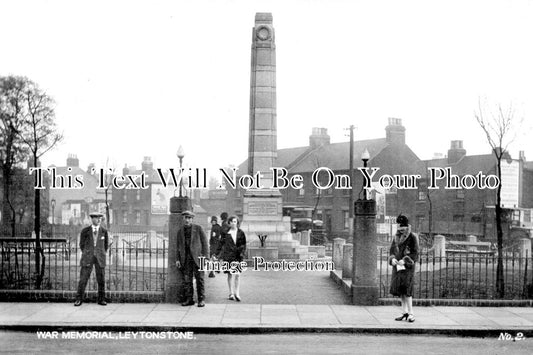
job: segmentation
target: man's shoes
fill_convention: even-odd
[[[100,300],[96,303],[98,303],[98,305],[105,306],[107,306],[107,302],[104,300]]]
[[[409,323],[410,322],[411,323],[415,321],[415,318],[413,314],[409,314],[407,319]]]
[[[197,306],[200,307],[204,307],[205,306],[205,302],[202,300],[203,301],[199,301]]]
[[[214,278],[215,276],[216,275],[212,272],[210,272],[208,276],[210,278]]]
[[[192,300],[188,300],[180,304],[183,306],[190,306],[195,304],[196,303]]]
[[[235,295],[235,300],[239,302],[241,301],[241,300],[240,296]]]
[[[75,307],[81,306],[82,305],[82,301],[80,300],[76,300],[74,304]]]
[[[232,294],[231,294],[228,296],[228,300],[235,300],[235,296]]]

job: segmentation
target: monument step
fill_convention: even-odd
[[[303,246],[300,245],[293,247],[295,253],[307,253],[309,252],[309,248],[307,246]]]
[[[317,259],[317,253],[312,252],[310,253],[283,253],[278,255],[279,259],[296,260]]]
[[[300,244],[296,241],[292,240],[276,241],[268,241],[268,240],[265,242],[265,246],[269,247],[288,248],[294,248],[301,247]],[[250,247],[252,246],[256,247],[261,245],[259,240],[255,241],[251,241],[246,244]]]
[[[256,234],[266,234],[270,236],[272,234],[283,234],[287,233],[290,235],[289,230],[290,232],[290,224],[288,224],[283,221],[250,221],[250,222],[241,226],[241,228],[247,235],[251,234],[255,235]]]

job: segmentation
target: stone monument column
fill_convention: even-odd
[[[290,220],[282,218],[282,196],[278,189],[273,189],[272,167],[276,167],[277,149],[276,82],[276,58],[275,35],[272,14],[268,13],[257,13],[255,17],[255,24],[252,30],[250,96],[248,165],[247,172],[240,172],[255,176],[257,172],[261,174],[261,188],[254,188],[246,190],[243,197],[243,223],[241,227],[247,236],[249,255],[252,255],[252,249],[260,244],[257,235],[262,234],[267,234],[266,244],[267,248],[278,248],[280,258],[308,258],[308,248],[300,246],[299,242],[293,239],[290,233]]]
[[[269,190],[272,185],[272,177],[270,169],[274,164],[277,157],[276,90],[276,55],[275,40],[272,13],[257,13],[255,19],[255,25],[252,31],[251,69],[250,84],[249,140],[248,159],[248,174],[252,175],[260,171],[264,175],[263,182],[264,188],[251,194],[256,195],[276,196],[280,195],[279,190]]]
[[[262,189],[250,189],[245,192],[243,199],[243,219],[253,232],[268,234],[267,243],[272,240],[271,232],[276,232],[276,227],[270,223],[263,223],[262,227],[260,222],[282,222],[282,199],[279,190],[271,188],[273,180],[270,168],[274,166],[277,155],[276,106],[276,58],[273,22],[272,13],[257,13],[255,17],[255,24],[252,31],[250,90],[249,135],[248,164],[248,175],[254,175],[259,172],[262,176]],[[247,239],[256,239],[251,236]]]

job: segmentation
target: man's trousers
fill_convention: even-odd
[[[197,290],[198,302],[205,300],[204,272],[199,270],[198,266],[196,265],[194,261],[191,257],[187,257],[185,264],[182,271],[183,273],[183,281],[185,301],[193,300],[193,275],[196,280],[196,286]]]
[[[105,297],[105,267],[101,267],[98,262],[96,256],[93,256],[90,265],[85,265],[81,267],[80,274],[80,278],[78,286],[77,297],[75,297],[79,300],[83,300],[84,295],[86,286],[92,271],[94,265],[98,287],[98,301],[103,301]]]

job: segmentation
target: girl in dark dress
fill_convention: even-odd
[[[418,236],[412,232],[406,216],[400,215],[396,221],[399,225],[394,239],[390,248],[389,264],[393,266],[390,293],[401,298],[401,304],[403,312],[400,317],[394,319],[398,321],[406,319],[410,322],[414,322],[415,318],[413,313],[412,300],[414,285],[415,264],[418,260],[419,247]]]
[[[217,251],[217,257],[228,263],[235,262],[239,262],[243,261],[246,249],[246,237],[244,232],[238,228],[239,221],[237,216],[230,216],[227,221],[229,228],[223,229],[222,232],[221,237]],[[235,270],[233,271],[225,271],[228,275],[229,300],[241,301],[240,292],[240,270]]]

